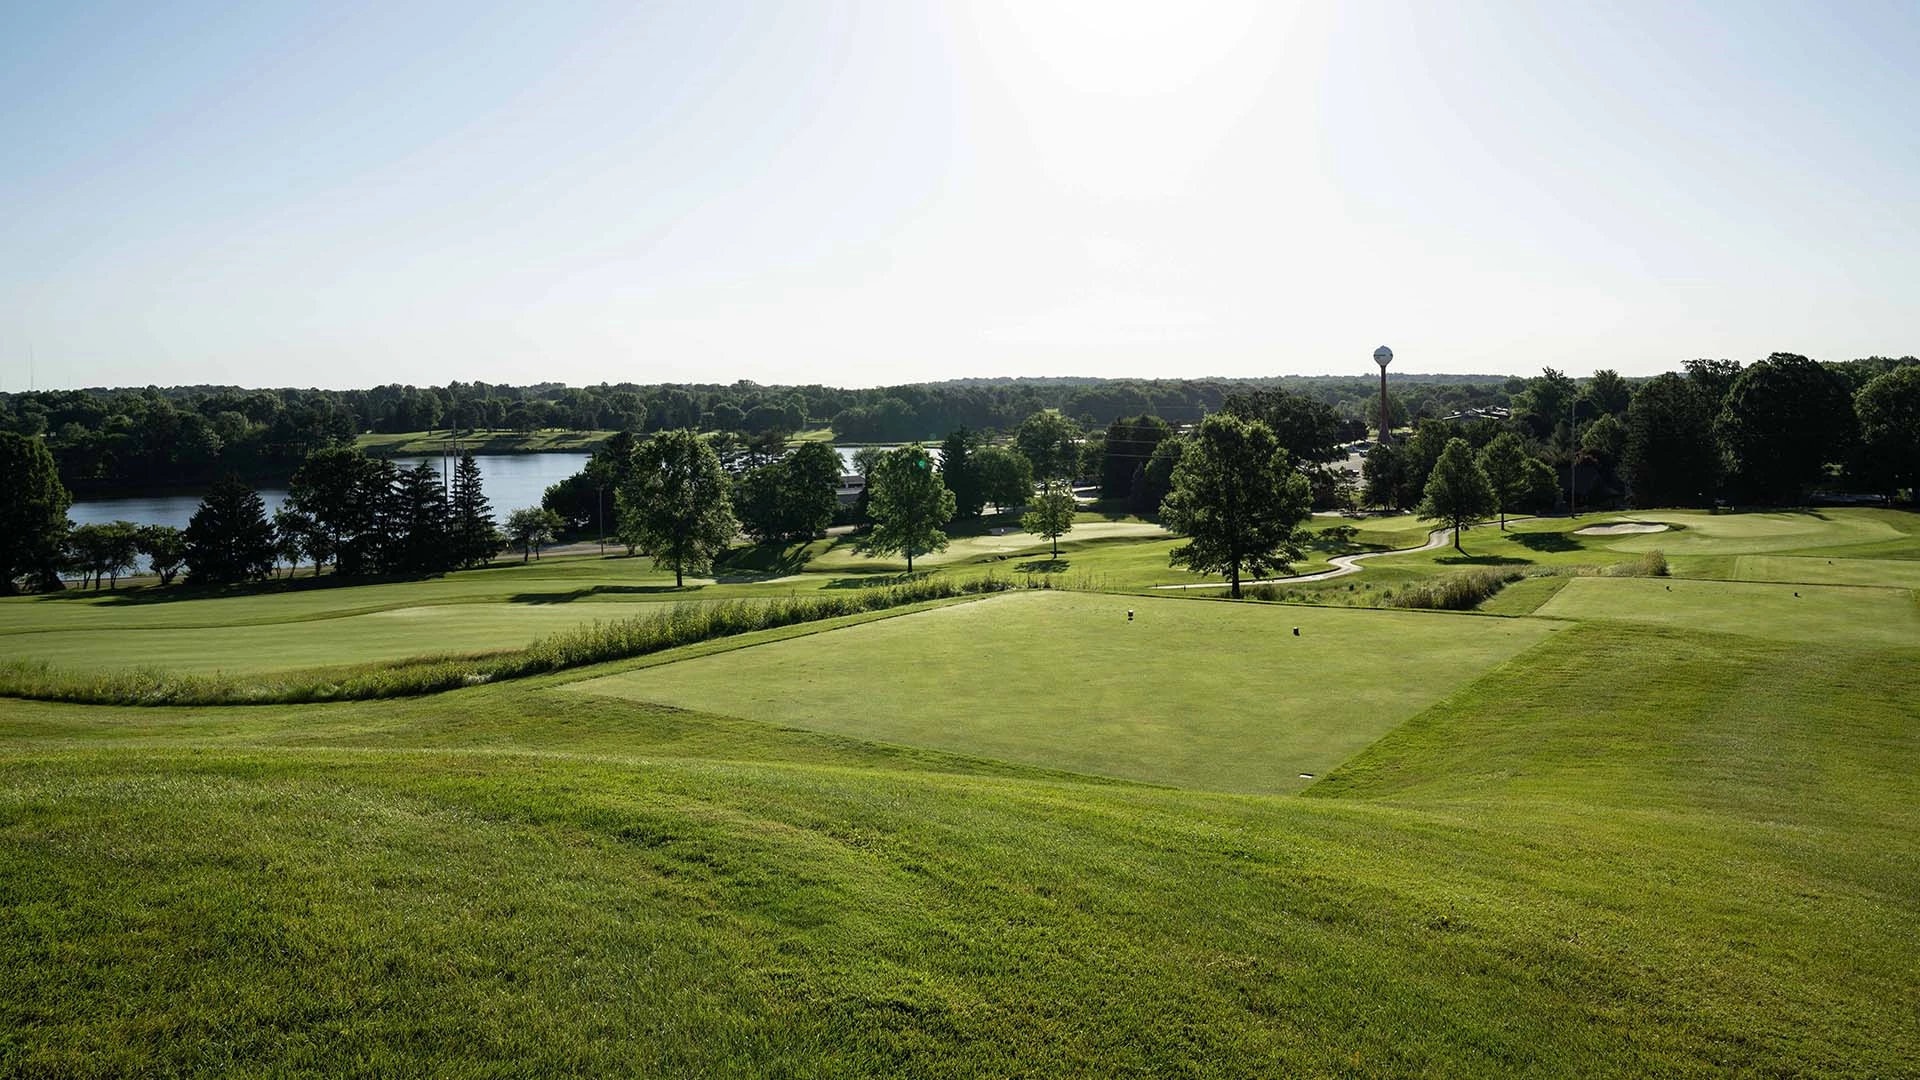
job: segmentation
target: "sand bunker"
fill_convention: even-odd
[[[1603,536],[1633,534],[1655,533],[1668,530],[1669,524],[1654,522],[1620,522],[1610,524],[1590,526],[1575,530],[1575,535],[1588,535]]]

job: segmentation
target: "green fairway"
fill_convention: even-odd
[[[0,710],[0,1067],[11,1073],[74,1076],[230,1073],[236,1060],[277,1075],[494,1075],[503,1060],[532,1075],[1271,1075],[1902,1076],[1920,1051],[1916,827],[1920,653],[1801,646],[1673,631],[1589,627],[1555,634],[1404,724],[1302,800],[1148,789],[533,686],[488,687],[415,701],[208,710],[87,708],[15,702]],[[1162,601],[1152,606],[1241,612],[1218,602]],[[1448,626],[1501,620],[1425,615]]]
[[[1153,782],[1247,792],[1295,791],[1419,709],[1558,628],[1552,623],[1423,613],[1263,608],[1179,599],[1134,598],[1031,591],[573,685],[572,689],[871,739]]]
[[[1301,594],[1357,601],[1483,562],[1536,565],[1482,609],[1525,618],[1038,589],[768,628],[603,664],[414,697],[308,705],[88,706],[0,698],[0,1076],[1196,1076],[1920,1076],[1920,716],[1919,534],[1911,514],[1825,510],[1817,514],[1633,513],[1470,530],[1464,560],[1449,548],[1386,558]],[[197,593],[153,591],[0,600],[0,650],[79,666],[258,672],[508,646],[585,621],[664,611],[661,601],[770,597],[896,581],[898,573],[822,539],[791,551],[755,550],[681,591],[643,559],[564,557],[418,581]],[[1054,563],[1030,537],[963,537],[934,579],[983,574],[1125,591],[1197,577],[1164,565],[1174,540],[1137,521],[1083,521]],[[1598,569],[1685,544],[1670,579],[1597,576]],[[1405,515],[1360,519],[1358,544],[1402,545],[1427,527]],[[1595,521],[1659,517],[1687,527],[1651,536],[1574,537]]]
[[[1909,646],[1920,644],[1920,604],[1909,590],[1893,589],[1687,580],[1575,578],[1538,609],[1539,615],[1570,619],[1606,619],[1712,630],[1790,641]]]
[[[1812,556],[1743,555],[1735,557],[1729,577],[1740,580],[1865,585],[1920,589],[1920,560],[1839,558]]]

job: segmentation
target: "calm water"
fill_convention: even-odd
[[[850,474],[857,472],[854,462],[854,455],[861,447],[849,446],[836,446],[835,449],[841,459],[843,472]],[[935,461],[940,460],[942,450],[937,446],[927,446],[928,456]],[[897,445],[877,446],[883,451],[897,449]]]
[[[493,507],[496,520],[503,522],[511,510],[538,505],[546,488],[580,470],[589,458],[585,453],[544,453],[538,454],[477,456],[484,490]],[[140,524],[162,524],[185,528],[200,502],[200,494],[178,493],[154,496],[132,496],[75,501],[67,516],[77,524],[93,524],[124,520]],[[260,489],[269,516],[285,502],[285,489]],[[404,470],[426,460],[440,472],[441,458],[404,457],[393,459]]]

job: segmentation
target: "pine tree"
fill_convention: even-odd
[[[190,580],[202,583],[230,583],[263,579],[271,575],[275,557],[275,538],[260,495],[238,478],[230,478],[215,485],[194,513],[186,530],[186,564]]]
[[[398,486],[402,533],[394,569],[409,573],[437,573],[452,568],[448,505],[441,478],[431,464],[423,462],[401,474]]]
[[[28,579],[35,588],[58,588],[61,550],[68,528],[66,513],[72,498],[61,482],[53,459],[42,439],[0,431],[0,596],[14,591],[16,579]]]
[[[451,510],[452,534],[450,546],[455,564],[462,567],[480,566],[489,561],[499,549],[500,541],[492,516],[492,508],[484,493],[480,471],[472,454],[463,452],[456,467],[453,481]]]

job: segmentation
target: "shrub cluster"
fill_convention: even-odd
[[[1523,568],[1510,566],[1491,566],[1411,584],[1386,598],[1386,603],[1392,607],[1459,611],[1471,610],[1512,582],[1529,576]]]
[[[965,579],[935,574],[888,586],[782,597],[764,601],[739,600],[662,605],[664,612],[590,624],[543,638],[520,650],[470,657],[427,657],[342,670],[247,677],[174,673],[151,669],[121,672],[73,672],[30,660],[0,664],[0,696],[91,704],[140,705],[196,705],[273,704],[375,699],[426,694],[654,653],[708,640],[814,621],[883,610],[924,601],[1008,590],[1013,584],[997,575]]]

